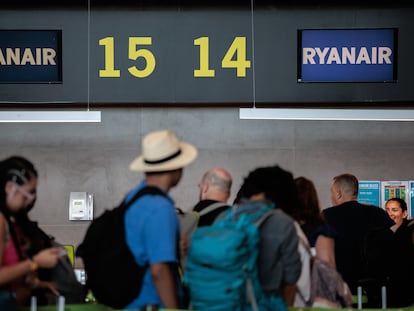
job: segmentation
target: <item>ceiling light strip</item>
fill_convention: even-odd
[[[240,119],[287,120],[324,120],[329,121],[333,120],[354,121],[414,121],[414,109],[332,109],[316,109],[294,108],[240,108],[239,115]]]
[[[20,123],[24,122],[31,123],[39,123],[48,122],[52,123],[71,122],[101,122],[101,111],[0,111],[0,123]]]

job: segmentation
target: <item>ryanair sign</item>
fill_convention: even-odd
[[[61,30],[0,30],[0,83],[62,83],[61,62]]]
[[[298,82],[389,82],[396,81],[397,61],[397,29],[352,29],[320,30],[300,30],[298,33],[299,44],[298,63]]]

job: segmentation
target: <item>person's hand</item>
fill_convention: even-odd
[[[58,247],[54,247],[52,248],[48,248],[43,250],[39,252],[34,256],[33,257],[33,261],[37,263],[41,268],[51,268],[55,266],[61,256],[61,249],[63,248]]]

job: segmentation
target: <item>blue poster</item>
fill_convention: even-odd
[[[359,202],[364,204],[368,204],[373,205],[380,207],[380,181],[359,181],[358,203]]]

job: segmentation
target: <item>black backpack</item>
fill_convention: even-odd
[[[106,210],[103,214],[93,220],[87,231],[83,241],[77,248],[76,255],[82,258],[87,278],[86,285],[92,292],[98,302],[116,309],[122,309],[138,296],[142,285],[143,277],[148,266],[141,266],[137,265],[129,248],[126,242],[124,220],[124,215],[127,208],[131,205],[139,198],[144,195],[150,194],[155,195],[165,195],[159,188],[147,186],[137,192],[133,198],[125,204],[125,198],[120,205],[110,210]]]

